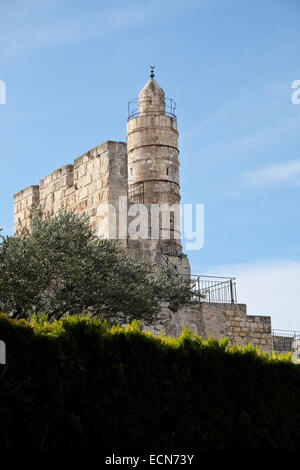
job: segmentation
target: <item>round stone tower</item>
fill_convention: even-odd
[[[166,204],[174,210],[170,212],[168,223],[169,227],[165,227],[160,214],[159,250],[165,255],[175,257],[182,256],[180,228],[178,223],[179,219],[179,208],[180,198],[177,120],[175,114],[175,104],[173,100],[165,98],[165,93],[154,78],[153,68],[152,67],[150,79],[139,93],[138,106],[132,110],[132,105],[138,104],[136,100],[130,103],[127,127],[128,159],[128,197],[129,203],[143,203],[148,207],[152,205],[159,205],[163,208]]]
[[[144,188],[144,204],[152,204],[168,203],[171,205],[180,201],[179,184],[178,136],[176,117],[174,113],[174,102],[166,109],[165,93],[155,80],[151,78],[144,87],[139,94],[138,112],[133,111],[129,116],[127,127],[128,159],[128,171],[129,185],[143,183]]]

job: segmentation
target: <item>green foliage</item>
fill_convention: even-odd
[[[217,341],[210,338],[206,341],[194,335],[186,327],[179,338],[159,337],[141,330],[140,322],[136,321],[123,328],[117,325],[110,327],[108,323],[95,318],[68,316],[49,324],[46,317],[33,316],[30,321],[9,319],[6,315],[0,313],[0,337],[7,344],[7,366],[0,369],[0,449],[38,449],[93,450],[126,453],[133,449],[141,451],[173,451],[177,453],[207,449],[297,449],[300,441],[300,412],[298,407],[300,387],[300,369],[287,358],[271,357],[248,345],[244,348],[229,347],[226,340]]]
[[[17,237],[3,237],[0,246],[0,308],[4,311],[9,312],[13,318],[28,318],[32,312],[47,314],[49,320],[58,319],[67,313],[80,314],[83,310],[88,314],[113,322],[127,323],[135,319],[140,320],[146,325],[158,320],[160,302],[166,301],[174,311],[191,299],[191,286],[185,282],[169,268],[161,268],[155,275],[146,263],[133,261],[112,241],[99,239],[91,229],[88,216],[61,211],[57,217],[40,218],[37,212],[33,213],[30,232],[21,226]]]
[[[193,292],[195,292],[193,281],[183,281],[182,277],[175,271],[173,265],[161,265],[158,271],[154,280],[155,288],[155,294],[160,297],[162,301],[166,302],[171,310],[175,312],[183,305],[190,303],[191,305],[193,302]],[[202,295],[197,290],[197,303]]]

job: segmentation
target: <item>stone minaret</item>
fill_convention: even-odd
[[[170,213],[169,221],[170,225],[169,235],[167,239],[163,232],[169,227],[165,227],[164,222],[160,215],[160,228],[159,241],[156,245],[156,249],[175,264],[180,272],[189,274],[189,263],[186,256],[182,254],[180,229],[178,225],[179,215],[178,211],[180,202],[178,132],[174,101],[166,98],[163,90],[155,80],[152,67],[150,79],[139,93],[138,108],[133,111],[129,111],[127,130],[128,156],[128,186],[129,202],[140,202],[148,206],[155,204],[167,204],[178,209]],[[153,244],[148,248],[153,250]]]

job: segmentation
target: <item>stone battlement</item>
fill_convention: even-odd
[[[60,209],[71,210],[80,213],[84,212],[91,217],[91,225],[94,229],[98,226],[97,209],[100,203],[107,204],[116,202],[120,196],[127,196],[127,145],[123,142],[105,141],[79,157],[75,158],[74,163],[65,165],[40,180],[40,185],[30,186],[14,195],[15,211],[14,215],[15,233],[17,229],[19,220],[25,227],[30,227],[30,211],[34,206],[39,204],[43,212],[55,216]],[[103,231],[103,237],[108,236],[107,227]]]

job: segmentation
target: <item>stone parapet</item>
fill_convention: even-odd
[[[30,227],[30,219],[31,213],[33,208],[39,204],[40,196],[39,185],[30,186],[22,190],[14,195],[14,222],[15,232],[19,232],[20,226],[28,228]]]
[[[109,238],[113,230],[109,225],[109,219],[105,213],[98,210],[100,204],[110,204],[115,207],[117,220],[118,218],[118,202],[120,196],[127,196],[127,147],[125,142],[106,141],[74,160],[74,163],[63,166],[42,179],[38,186],[31,186],[21,191],[14,196],[15,210],[15,232],[17,228],[18,220],[26,227],[30,227],[30,210],[35,204],[39,204],[43,214],[57,215],[60,209],[73,210],[78,213],[85,213],[90,217],[92,229],[100,229],[99,236]]]
[[[149,329],[157,334],[162,333],[172,336],[179,336],[182,332],[185,325],[195,334],[207,339],[211,336],[215,339],[227,338],[230,345],[236,344],[239,346],[244,346],[250,343],[254,346],[259,347],[261,351],[271,353],[272,349],[271,320],[270,316],[255,316],[247,315],[245,304],[200,302],[191,306],[187,306],[180,309],[175,313],[163,305],[161,311],[162,323]]]

